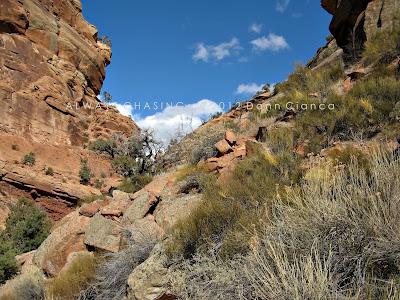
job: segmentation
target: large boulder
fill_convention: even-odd
[[[154,212],[155,221],[163,230],[167,232],[178,220],[188,215],[193,208],[197,206],[200,202],[202,198],[202,194],[188,194],[186,195],[175,195],[167,196],[163,197],[161,202],[157,206]]]
[[[215,144],[215,148],[218,150],[219,154],[224,155],[232,151],[232,149],[229,143],[224,139],[222,140],[221,140]]]
[[[106,218],[100,214],[96,214],[90,221],[89,225],[85,233],[84,238],[84,242],[87,246],[92,247],[96,249],[101,251],[118,252],[121,246],[121,229],[115,222],[110,219]]]
[[[162,244],[157,244],[153,250],[150,256],[147,260],[137,267],[134,270],[128,278],[128,293],[127,300],[168,300],[177,299],[168,290],[167,286],[168,282],[167,273],[168,275],[167,260],[167,256],[163,253]]]
[[[153,204],[154,205],[159,200],[148,192],[144,191],[143,193],[140,193],[136,195],[133,199],[132,203],[127,209],[124,213],[124,215],[123,220],[127,222],[133,222],[140,219],[144,218],[149,212]]]
[[[56,276],[64,266],[70,253],[86,250],[86,247],[84,243],[84,236],[89,224],[90,218],[80,215],[78,211],[75,211],[64,218],[54,229],[33,255],[33,263],[43,270],[48,274]]]

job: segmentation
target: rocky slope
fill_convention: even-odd
[[[207,146],[218,150],[206,159],[200,160],[197,167],[217,174],[221,182],[229,177],[236,164],[246,156],[250,156],[261,146],[266,154],[270,151],[265,142],[265,135],[268,130],[285,127],[292,128],[297,111],[285,110],[279,115],[271,118],[255,119],[254,107],[274,102],[283,96],[281,92],[275,93],[264,91],[249,100],[250,105],[239,106],[205,124],[171,148],[164,158],[164,165],[169,168],[167,172],[155,178],[153,182],[134,194],[129,194],[118,191],[113,191],[113,196],[87,204],[71,212],[59,222],[50,235],[37,250],[19,257],[24,273],[32,269],[45,273],[47,278],[58,276],[78,254],[84,252],[105,253],[114,253],[122,250],[128,241],[143,233],[158,241],[149,258],[133,270],[127,281],[127,299],[139,300],[176,299],[171,295],[167,282],[168,269],[173,262],[169,261],[163,250],[163,243],[175,222],[183,216],[188,216],[192,210],[202,200],[200,190],[195,186],[183,187],[179,178],[184,170],[180,165],[190,162],[193,149]],[[398,4],[398,0],[383,1],[377,0],[367,3],[358,1],[366,6],[352,6],[356,1],[322,1],[323,7],[333,14],[335,19],[345,20],[347,35],[354,27],[354,19],[363,19],[361,31],[365,33],[357,46],[361,49],[367,38],[390,24],[390,13]],[[308,63],[308,67],[315,70],[324,69],[342,58],[349,63],[347,44],[343,44],[334,28],[331,33],[336,37],[318,51],[314,58]],[[340,78],[334,90],[343,95],[360,78],[368,75],[369,69],[357,64],[348,65],[344,77]],[[82,188],[55,188],[50,181],[46,187],[43,180],[38,183],[24,183],[33,191],[39,193],[47,190],[53,195],[60,193],[59,198],[72,198],[73,193],[84,192]],[[9,181],[12,186],[18,186],[19,174],[32,170],[15,164],[12,171],[3,176],[4,181]],[[302,145],[293,150],[303,158],[307,165],[325,157],[327,149],[315,154],[306,155]],[[91,155],[71,142],[70,148],[62,144],[64,148],[70,149],[67,166],[71,164],[82,155],[87,156]],[[93,123],[97,112],[92,113],[80,112],[79,116]],[[21,33],[15,33],[21,28],[14,20],[14,25],[1,26],[14,31],[13,35],[20,37]],[[367,142],[356,146],[368,152],[374,143]],[[84,92],[84,97],[93,97],[86,94],[95,91],[94,82],[86,86],[88,92]],[[331,148],[341,151],[347,147],[347,143],[336,143]],[[390,141],[387,146],[392,150],[399,147],[398,142]],[[17,160],[18,156],[10,150],[8,161]],[[43,148],[59,147],[58,142],[54,141]],[[52,163],[56,163],[56,150],[51,150]],[[95,165],[101,166],[102,157],[98,157]],[[88,138],[96,137],[88,128]],[[341,11],[342,7],[351,9],[346,14]],[[29,177],[32,181],[36,177],[32,173]],[[38,153],[46,150],[37,147]],[[205,141],[211,141],[212,145],[206,145]],[[114,112],[100,111],[104,113],[116,114]],[[2,288],[5,292],[10,284]],[[73,120],[78,117],[68,116]],[[36,137],[29,137],[31,142]],[[65,161],[60,163],[60,170]],[[81,197],[77,194],[74,199]],[[80,149],[80,153],[73,150]]]
[[[81,158],[88,158],[97,179],[103,173],[109,175],[111,170],[107,160],[90,154],[84,147],[90,140],[107,137],[116,132],[128,135],[139,131],[131,119],[121,115],[113,108],[101,107],[97,98],[105,76],[105,70],[111,59],[111,49],[97,40],[97,29],[83,18],[81,0],[54,1],[46,0],[2,0],[0,4],[0,100],[2,104],[0,111],[0,184],[4,199],[16,198],[22,195],[33,197],[57,220],[68,212],[71,205],[84,196],[99,193],[96,189],[79,185],[78,175]],[[30,152],[36,153],[36,164],[32,167],[23,166],[20,162],[23,156]],[[48,166],[54,169],[53,177],[45,176],[44,171]],[[0,209],[3,220],[6,209],[2,203]]]

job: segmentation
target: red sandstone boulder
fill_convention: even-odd
[[[229,130],[225,132],[225,139],[231,146],[235,144],[236,144],[237,138],[236,140],[236,136],[234,132],[230,130]]]
[[[74,252],[86,250],[86,247],[84,243],[84,235],[90,222],[90,218],[80,215],[78,211],[75,211],[64,218],[51,233],[36,251],[33,256],[33,263],[43,270],[47,273],[54,276],[58,274],[65,264],[69,255]]]
[[[215,144],[215,147],[221,155],[224,155],[232,151],[232,149],[228,142],[225,139],[220,141]]]

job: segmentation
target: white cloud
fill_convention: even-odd
[[[283,13],[288,8],[290,1],[291,0],[277,0],[276,5],[276,10],[279,12]]]
[[[122,104],[111,102],[110,105],[115,106],[121,114],[125,116],[132,117],[133,106],[129,103]]]
[[[249,30],[250,32],[259,33],[261,32],[263,26],[262,24],[254,23],[250,25]]]
[[[250,41],[253,46],[253,50],[260,51],[270,50],[275,52],[281,50],[289,48],[289,46],[284,37],[282,36],[277,35],[273,33],[270,33],[267,38],[264,36],[257,39]]]
[[[248,84],[241,84],[237,87],[236,92],[236,94],[253,95],[257,93],[259,91],[261,91],[264,85],[263,84],[259,85],[255,83],[250,83]]]
[[[233,54],[238,54],[240,50],[240,41],[236,38],[232,38],[229,42],[225,42],[217,45],[206,45],[202,43],[197,44],[195,52],[192,57],[194,61],[201,61],[205,62],[214,61],[220,61],[227,57],[231,56]]]
[[[203,43],[199,43],[196,48],[196,51],[194,55],[193,56],[193,60],[197,61],[201,60],[205,62],[207,62],[209,58],[209,52],[206,47],[205,47]]]
[[[171,106],[167,107],[162,111],[141,119],[138,115],[133,118],[140,128],[145,129],[153,129],[155,136],[166,144],[178,133],[186,134],[191,132],[202,124],[203,119],[208,119],[211,115],[222,111],[221,107],[216,102],[206,99],[204,99],[192,104]]]

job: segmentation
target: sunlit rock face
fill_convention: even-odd
[[[400,4],[398,0],[321,0],[321,4],[324,9],[334,16],[333,17],[329,27],[332,34],[335,38],[338,46],[343,49],[343,57],[346,62],[354,62],[359,58],[364,47],[365,41],[383,27],[389,26],[393,19],[393,14],[400,8]]]
[[[79,187],[79,180],[78,176],[81,157],[93,157],[83,147],[93,140],[108,137],[115,133],[120,133],[127,136],[138,132],[138,127],[130,118],[122,116],[116,109],[101,105],[97,97],[100,92],[105,76],[107,66],[111,60],[111,51],[110,47],[98,41],[96,28],[85,20],[82,15],[82,5],[80,0],[0,0],[0,172],[1,176],[0,185],[6,182],[17,189],[2,188],[10,193],[6,199],[19,196],[18,190],[23,190],[22,195],[28,196],[34,189],[38,200],[44,195],[70,201],[76,201],[76,196],[71,197],[71,190],[86,190]],[[34,151],[37,159],[35,166],[28,168],[19,166],[22,155]],[[109,165],[105,159],[93,158],[97,161],[92,163],[99,173],[108,173]],[[56,206],[49,205],[47,200],[42,202],[49,209],[61,211],[60,216],[69,211],[59,201]],[[43,169],[49,165],[56,171],[53,178],[45,177]]]

